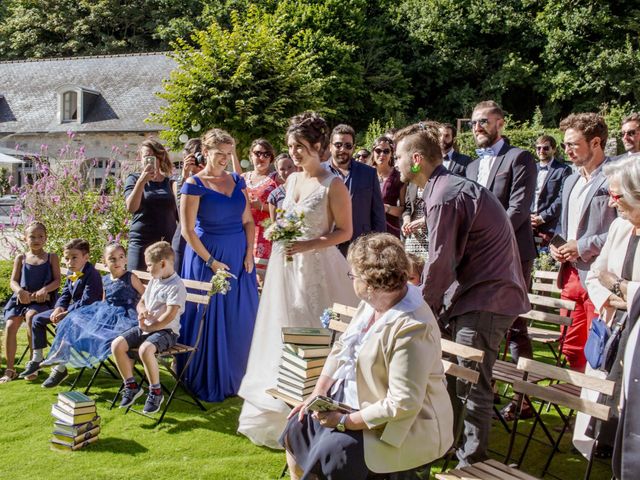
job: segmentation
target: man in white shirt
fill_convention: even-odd
[[[621,135],[623,144],[625,149],[625,153],[614,158],[614,160],[633,154],[640,153],[640,113],[634,112],[623,119],[621,123]]]

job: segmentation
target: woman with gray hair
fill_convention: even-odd
[[[635,319],[627,319],[627,301],[634,297],[640,285],[640,154],[622,160],[605,163],[603,171],[609,182],[609,204],[617,209],[618,217],[612,223],[605,243],[598,258],[594,261],[586,279],[586,284],[589,296],[601,318],[613,331],[617,326],[622,329],[617,355],[611,365],[594,366],[588,363],[586,373],[601,378],[607,378],[616,382],[619,388],[622,373],[621,362],[629,332]],[[574,445],[585,454],[591,450],[594,434],[599,439],[595,454],[602,457],[609,456],[613,445],[617,419],[617,409],[612,407],[612,418],[601,427],[600,432],[594,432],[592,427],[588,428],[589,418],[585,415],[578,415],[574,435]],[[613,396],[608,399],[606,403],[613,407],[619,404],[620,391],[618,387]],[[599,397],[595,392],[584,390],[581,396],[595,400]],[[584,436],[585,428],[590,433]]]

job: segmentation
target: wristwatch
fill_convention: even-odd
[[[335,428],[340,432],[345,432],[346,430],[346,421],[348,414],[343,414],[340,418],[339,422],[338,423]]]
[[[210,256],[208,260],[206,262],[206,266],[209,268],[211,268],[212,265],[215,260],[213,256]]]
[[[619,278],[613,283],[611,291],[615,294],[615,295],[623,299],[624,299],[624,296],[622,291],[620,287],[622,282],[624,281],[623,279]]]

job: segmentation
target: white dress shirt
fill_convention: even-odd
[[[500,138],[495,144],[491,146],[494,152],[494,156],[483,156],[480,160],[477,182],[483,186],[487,187],[490,172],[494,162],[499,152],[502,148],[505,142],[503,138]]]

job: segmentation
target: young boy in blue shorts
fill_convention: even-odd
[[[158,363],[155,355],[167,350],[176,344],[179,335],[180,317],[184,310],[187,293],[184,284],[174,269],[174,253],[169,242],[162,241],[150,245],[145,251],[145,262],[152,277],[137,307],[139,324],[124,333],[113,341],[111,347],[119,371],[124,381],[124,386],[120,408],[128,408],[143,392],[133,376],[133,356],[130,350],[138,347],[138,355],[144,367],[149,385],[149,393],[143,410],[145,414],[157,413],[164,399],[160,385]]]

